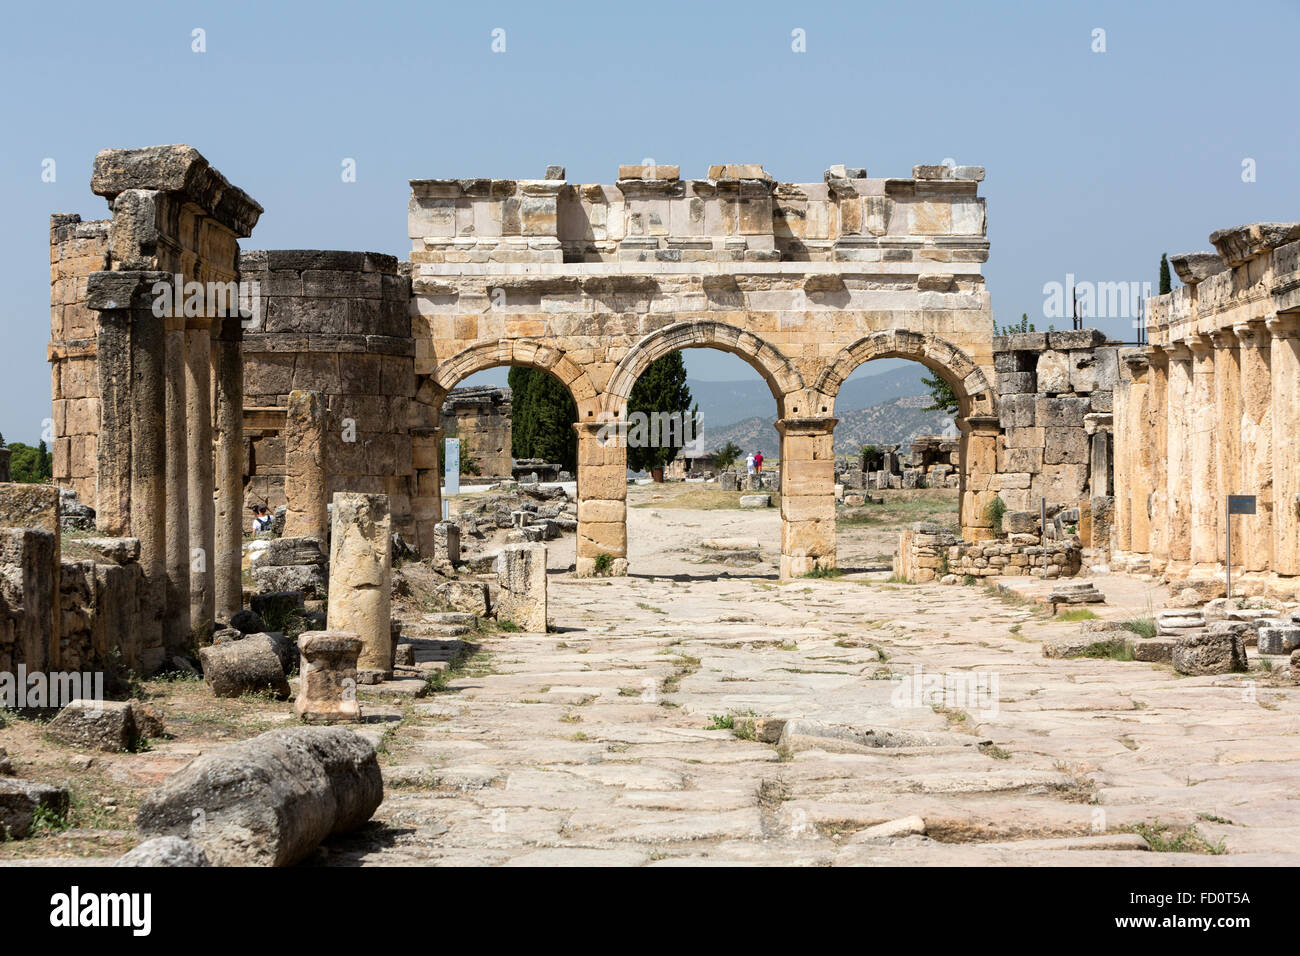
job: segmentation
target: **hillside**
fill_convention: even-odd
[[[742,423],[757,414],[775,416],[776,407],[769,388],[762,380],[742,381],[711,381],[687,379],[693,398],[698,403],[706,429]],[[836,410],[842,416],[847,412],[865,409],[902,397],[919,395],[926,392],[920,378],[927,373],[925,367],[908,361],[905,365],[876,375],[864,375],[848,380],[837,397]]]
[[[942,412],[928,412],[923,409],[930,402],[927,396],[913,395],[894,399],[865,408],[841,413],[835,432],[835,450],[838,455],[856,454],[864,444],[888,444],[903,443],[920,434],[942,434],[950,418]],[[774,426],[774,417],[754,416],[724,427],[712,428],[706,424],[703,430],[703,446],[711,450],[732,441],[747,452],[758,450],[768,457],[779,457],[779,438]]]

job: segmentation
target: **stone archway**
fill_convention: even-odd
[[[718,321],[694,320],[680,322],[651,333],[635,343],[613,371],[602,399],[602,410],[620,415],[624,412],[628,398],[635,383],[653,362],[673,352],[691,348],[711,348],[737,355],[754,368],[768,385],[778,405],[779,414],[784,415],[784,397],[804,389],[803,378],[796,366],[779,350],[752,332]]]
[[[937,335],[899,330],[883,330],[864,337],[841,350],[832,363],[823,370],[813,390],[833,403],[841,386],[858,367],[871,360],[883,358],[901,358],[918,362],[937,374],[951,386],[959,404],[957,426],[960,432],[960,475],[959,520],[964,537],[976,541],[993,535],[985,511],[996,492],[990,488],[997,469],[997,441],[999,430],[996,393],[984,371],[961,349]]]
[[[412,511],[416,518],[417,542],[422,549],[432,550],[432,527],[442,516],[441,485],[442,476],[439,466],[439,452],[442,443],[441,408],[446,395],[460,382],[478,372],[505,366],[523,366],[543,370],[555,376],[568,389],[578,408],[579,419],[596,419],[599,396],[588,375],[557,348],[528,339],[502,340],[479,344],[455,354],[437,365],[429,375],[418,376],[410,414],[415,492],[412,501]]]

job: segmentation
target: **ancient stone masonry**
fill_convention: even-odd
[[[258,299],[260,314],[243,336],[245,429],[249,437],[245,504],[289,505],[287,534],[316,535],[312,528],[323,520],[325,503],[339,491],[388,495],[395,531],[412,532],[410,504],[414,471],[408,417],[414,388],[408,281],[394,257],[372,253],[305,250],[246,251],[241,258],[241,272]],[[291,400],[294,391],[317,394],[322,398]]]
[[[837,469],[836,480],[848,489],[865,490],[931,488],[956,488],[960,486],[960,459],[961,441],[956,437],[929,435],[915,437],[909,444],[909,451],[900,455],[900,445],[885,445],[876,447],[861,458]]]
[[[442,407],[441,419],[444,436],[448,438],[460,437],[462,465],[471,461],[479,477],[511,477],[513,473],[512,444],[512,396],[510,388],[482,387],[452,389]]]
[[[626,566],[626,447],[609,433],[618,430],[632,386],[651,361],[680,348],[714,347],[736,354],[753,366],[770,386],[778,410],[782,469],[782,573],[788,576],[834,564],[834,401],[842,382],[864,361],[885,356],[916,359],[952,383],[961,403],[962,526],[972,538],[987,534],[986,511],[996,464],[997,398],[992,387],[991,315],[980,266],[988,254],[980,167],[917,166],[908,178],[867,178],[864,171],[832,166],[819,184],[778,184],[758,165],[714,166],[703,179],[683,179],[677,166],[621,166],[616,185],[569,184],[558,166],[539,180],[416,180],[411,183],[412,311],[417,388],[412,417],[416,492],[411,506],[422,543],[441,515],[437,466],[443,404],[455,384],[477,371],[506,364],[544,368],[565,382],[578,406],[579,574]]]
[[[101,151],[95,160],[91,190],[107,199],[114,214],[108,224],[101,269],[87,274],[85,302],[98,318],[63,334],[94,330],[99,399],[94,497],[99,531],[139,539],[142,572],[144,670],[155,670],[167,653],[189,646],[193,630],[210,629],[218,610],[239,606],[238,573],[216,567],[238,561],[231,542],[239,540],[238,510],[230,500],[238,488],[228,473],[214,471],[214,464],[230,461],[214,443],[213,422],[230,422],[232,373],[212,363],[231,359],[228,350],[211,347],[214,328],[220,341],[233,336],[228,320],[238,319],[238,238],[248,236],[263,210],[245,194],[231,185],[190,146]],[[86,236],[85,257],[66,254],[70,261],[95,258],[99,236]],[[222,529],[223,553],[217,554],[216,511],[232,526]],[[67,357],[52,349],[58,378]],[[221,433],[217,445],[239,440],[239,436]],[[72,266],[75,275],[86,274],[87,262]],[[63,244],[56,219],[55,247]],[[55,402],[68,400],[55,385]],[[219,487],[223,500],[219,509],[214,497]]]
[[[109,226],[107,221],[83,222],[78,215],[58,214],[51,217],[51,339],[48,351],[52,374],[53,413],[55,438],[52,449],[53,479],[56,484],[74,489],[85,504],[97,509],[96,487],[100,394],[97,361],[98,314],[87,306],[89,275],[105,268]]]
[[[1300,458],[1295,451],[1300,410],[1300,223],[1257,223],[1215,231],[1209,238],[1216,251],[1171,256],[1170,261],[1184,286],[1151,300],[1147,318],[1148,348],[1125,353],[1116,398],[1116,501],[1113,536],[1121,566],[1204,583],[1210,591],[1222,590],[1227,550],[1225,500],[1230,493],[1256,496],[1256,513],[1232,518],[1233,593],[1270,593],[1290,600],[1300,596]]]
[[[1119,374],[1119,348],[1094,329],[1009,335],[994,338],[994,364],[997,371],[1000,435],[997,442],[995,489],[1007,512],[1030,513],[1036,526],[1044,499],[1050,515],[1079,507],[1082,544],[1102,562],[1110,546],[1109,521],[1113,503],[1113,394]]]

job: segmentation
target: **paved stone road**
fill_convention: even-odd
[[[378,814],[396,833],[379,846],[359,840],[334,844],[328,861],[339,864],[959,864],[1034,863],[1179,865],[1299,862],[1300,690],[1261,673],[1225,678],[1182,678],[1162,665],[1104,660],[1043,659],[1038,642],[1079,626],[1044,622],[1041,614],[974,587],[890,585],[882,577],[792,582],[713,577],[724,568],[688,565],[667,544],[640,566],[679,572],[677,580],[665,576],[582,581],[551,573],[551,619],[560,629],[548,635],[500,634],[482,642],[487,664],[455,679],[448,690],[412,704],[415,715],[389,736],[388,795]],[[1149,851],[1132,828],[1156,823],[1196,826],[1199,837],[1226,850],[1221,856]],[[746,738],[748,718],[793,718],[781,744]],[[1131,606],[1149,586],[1116,576],[1097,580]],[[952,689],[947,703],[931,707],[922,697],[926,678],[947,675]],[[713,729],[715,715],[732,718],[733,729]],[[755,731],[768,737],[777,726],[759,720]],[[673,520],[641,512],[639,522]]]

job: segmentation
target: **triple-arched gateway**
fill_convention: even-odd
[[[715,348],[740,356],[765,379],[777,404],[781,448],[782,576],[835,565],[833,430],[838,389],[860,364],[880,357],[917,360],[949,382],[959,400],[962,468],[961,523],[967,538],[987,537],[984,509],[994,495],[998,425],[992,366],[992,316],[980,264],[987,259],[984,200],[977,195],[980,167],[919,166],[911,178],[868,179],[863,171],[832,167],[821,184],[777,184],[758,166],[712,166],[706,180],[681,180],[676,166],[622,166],[616,186],[568,184],[555,166],[545,181],[421,180],[411,182],[410,224],[416,388],[412,414],[415,475],[412,514],[422,540],[441,515],[437,458],[440,407],[448,392],[471,373],[515,364],[545,369],[569,387],[578,409],[578,574],[592,574],[602,553],[615,574],[626,569],[626,449],[617,437],[632,386],[652,361],[682,348]]]

